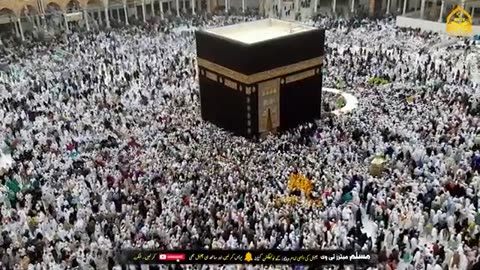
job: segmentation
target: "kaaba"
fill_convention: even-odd
[[[250,137],[284,131],[314,120],[320,118],[322,93],[322,69],[324,50],[325,30],[300,24],[273,19],[264,19],[211,29],[195,31],[196,39],[197,57],[200,91],[201,115],[203,119],[238,136]]]

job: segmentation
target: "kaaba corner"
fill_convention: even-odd
[[[199,74],[201,113],[203,119],[237,135],[251,137],[268,133],[287,130],[302,124],[320,118],[322,94],[322,69],[324,53],[325,30],[296,23],[272,19],[266,19],[205,30],[196,31],[197,59]]]

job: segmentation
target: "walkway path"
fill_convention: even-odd
[[[353,95],[349,93],[344,92],[340,90],[332,88],[324,88],[326,87],[322,88],[322,91],[337,94],[341,92],[345,100],[345,106],[339,109],[333,111],[334,114],[338,115],[351,112],[354,109],[358,107],[358,99]]]

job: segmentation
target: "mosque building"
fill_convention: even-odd
[[[465,10],[471,14],[474,24],[478,24],[479,16],[474,10],[480,6],[480,0],[310,0],[306,1],[298,0],[27,0],[23,1],[15,0],[0,0],[0,25],[4,25],[3,29],[11,25],[11,31],[15,31],[17,36],[24,39],[24,31],[31,29],[44,29],[48,31],[52,21],[68,30],[69,26],[72,22],[78,22],[88,30],[92,24],[109,28],[112,21],[116,21],[129,24],[129,18],[144,22],[153,17],[179,16],[183,13],[195,14],[201,12],[217,12],[224,13],[247,12],[251,10],[257,10],[265,16],[293,20],[299,16],[306,18],[319,14],[335,14],[339,15],[362,14],[373,16],[380,16],[389,14],[401,16],[403,21],[408,21],[404,26],[415,26],[429,21],[434,22],[445,23],[447,16],[458,5],[462,6]],[[412,24],[411,19],[416,19]]]

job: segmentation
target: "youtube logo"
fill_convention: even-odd
[[[185,259],[185,254],[176,254],[169,253],[165,254],[159,254],[158,260],[161,261],[178,261],[176,262],[184,261]]]

